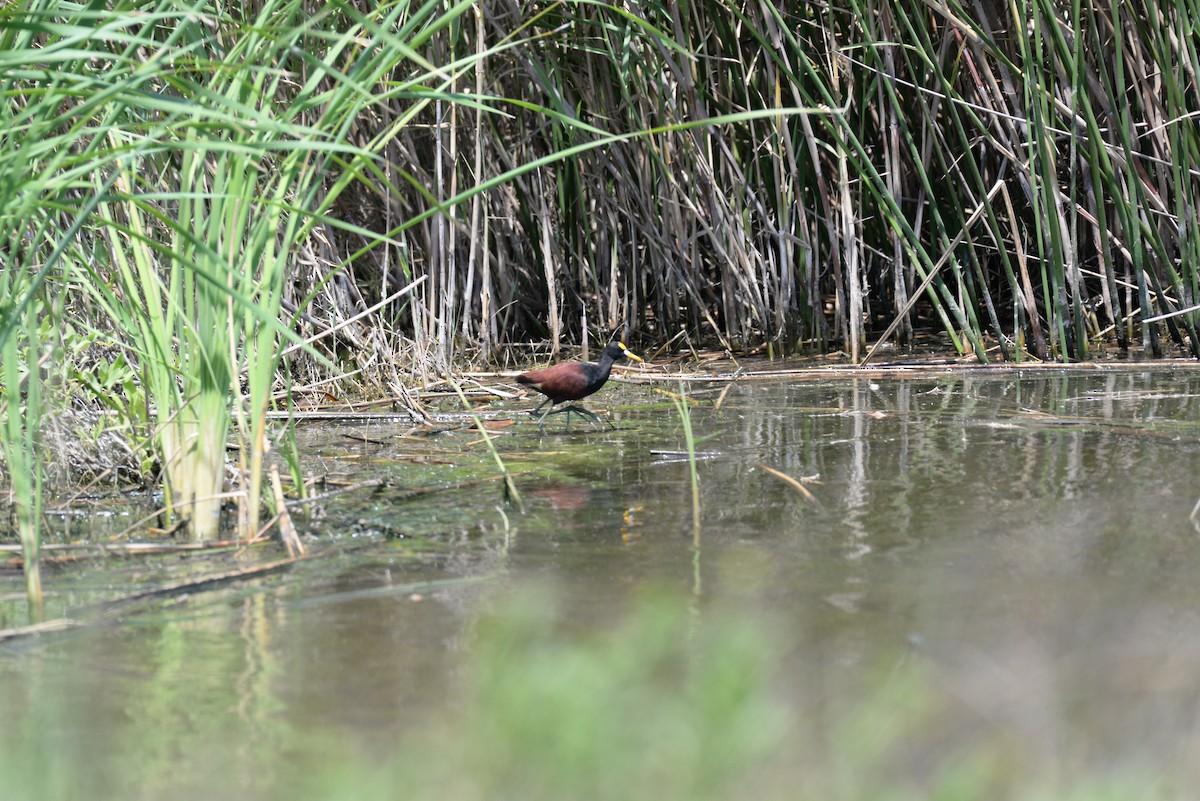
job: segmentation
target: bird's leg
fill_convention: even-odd
[[[550,409],[540,415],[538,419],[539,433],[544,435],[544,420],[551,415],[561,413],[568,410],[566,409],[555,409],[553,403]],[[546,404],[544,403],[538,406],[539,409]],[[547,398],[547,402],[551,399]],[[568,417],[568,424],[569,422],[569,415]]]
[[[547,397],[540,404],[529,412],[531,416],[537,416],[539,410],[547,404],[551,402],[551,398]],[[542,418],[543,420],[545,415],[543,415]]]
[[[583,417],[589,418],[596,423],[601,423],[600,419],[594,414],[585,408],[573,404],[560,408],[552,408],[543,413],[538,419],[539,431],[544,433],[544,422],[549,416],[557,414],[567,414],[566,431],[569,432],[570,428],[570,415],[573,412]]]
[[[595,424],[602,424],[601,419],[595,414],[589,410],[577,405],[572,404],[564,410],[568,412],[573,411],[580,416],[590,419]],[[568,431],[569,429],[569,414],[568,416]]]
[[[541,414],[537,420],[540,433],[544,433],[544,427],[545,421],[549,416],[559,414],[567,414],[565,431],[570,432],[570,416],[572,412],[582,417],[588,419],[595,425],[603,425],[605,421],[594,413],[584,407],[573,404],[570,404],[561,408],[556,408],[552,407]],[[537,408],[539,409],[545,405],[544,403]],[[611,427],[616,428],[610,423],[608,423]]]

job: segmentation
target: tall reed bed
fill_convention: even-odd
[[[1194,3],[1086,4],[1030,0],[936,4],[905,0],[834,5],[706,2],[672,6],[489,1],[474,21],[438,43],[450,59],[492,50],[473,74],[475,92],[507,98],[502,116],[459,105],[426,115],[394,141],[393,164],[403,165],[410,188],[394,183],[380,192],[375,224],[403,229],[403,244],[360,253],[352,268],[362,286],[372,287],[401,256],[431,279],[388,328],[394,341],[439,364],[529,338],[572,344],[628,324],[640,338],[666,340],[680,332],[732,348],[842,348],[857,362],[878,338],[909,344],[920,329],[942,332],[951,347],[984,359],[1084,359],[1100,344],[1164,354],[1164,342],[1195,354],[1198,153],[1200,138]],[[477,195],[453,214],[403,227],[437,199],[553,153],[559,159]],[[686,125],[749,110],[782,112],[714,124]],[[608,132],[643,132],[589,149]],[[786,115],[787,108],[829,109],[829,114]],[[519,48],[496,49],[517,34],[529,37]]]

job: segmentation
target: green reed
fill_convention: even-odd
[[[698,548],[701,525],[701,498],[696,456],[696,439],[693,431],[689,403],[684,382],[680,380],[678,397],[671,396],[678,414],[683,432],[688,459],[693,523],[693,533]]]
[[[43,449],[41,439],[41,426],[43,417],[40,333],[35,311],[39,305],[36,301],[27,303],[21,310],[21,282],[12,280],[21,273],[0,276],[0,293],[10,300],[0,306],[0,319],[8,333],[0,341],[0,381],[3,423],[0,427],[0,448],[4,454],[22,555],[30,622],[41,622],[45,617],[40,564],[43,468]]]
[[[484,442],[503,478],[505,499],[514,504],[520,512],[524,513],[524,503],[512,475],[500,454],[491,435],[487,430],[479,416],[475,414],[459,383],[447,375],[447,380],[454,389],[459,398],[461,403],[470,416],[474,425],[475,430],[479,432]]]
[[[270,0],[231,12],[199,1],[191,8],[112,5],[102,8],[33,1],[8,4],[0,13],[4,52],[0,59],[0,82],[9,99],[0,151],[13,191],[0,196],[0,217],[10,222],[8,244],[15,264],[67,262],[77,280],[62,287],[73,296],[66,307],[85,330],[116,331],[135,361],[146,396],[145,419],[130,422],[153,437],[169,514],[186,521],[195,539],[215,537],[225,493],[226,445],[231,429],[237,437],[245,535],[257,529],[267,440],[265,419],[280,365],[281,342],[302,343],[293,321],[282,319],[284,293],[296,290],[295,263],[316,235],[378,240],[379,234],[329,214],[340,194],[383,172],[382,152],[411,117],[392,120],[390,133],[362,140],[358,118],[377,105],[404,101],[410,115],[436,101],[470,61],[442,69],[420,55],[421,44],[466,11],[468,3],[446,9],[398,3],[379,7],[366,16],[337,3],[315,14],[299,0]],[[335,365],[306,345],[307,360],[327,371]],[[346,268],[335,261],[324,281]],[[310,304],[321,286],[297,299]]]

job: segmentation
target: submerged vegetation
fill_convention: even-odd
[[[857,364],[871,339],[909,345],[929,327],[979,359],[1085,359],[1096,347],[1197,353],[1200,144],[1196,7],[1187,1],[1136,6],[1053,2],[828,4],[716,3],[612,5],[568,2],[318,3],[264,0],[250,4],[17,0],[0,8],[0,212],[4,294],[0,301],[4,452],[23,538],[36,543],[42,465],[68,462],[71,443],[121,432],[120,470],[162,486],[169,519],[199,539],[214,536],[223,502],[234,501],[241,537],[258,531],[270,412],[309,398],[385,393],[422,418],[410,389],[468,361],[503,361],[519,343],[548,339],[552,352],[624,329],[635,342],[710,342],[736,352],[843,349]],[[42,430],[48,416],[71,419],[70,433],[53,442]],[[226,439],[238,444],[234,485],[227,482]],[[72,479],[117,479],[116,464]]]

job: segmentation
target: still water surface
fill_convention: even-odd
[[[350,493],[324,503],[319,518],[301,523],[321,555],[282,575],[120,610],[70,632],[0,645],[0,743],[11,756],[0,765],[31,798],[211,798],[216,787],[242,798],[273,798],[320,762],[316,741],[384,762],[432,722],[460,711],[480,619],[502,618],[536,587],[542,626],[565,639],[615,629],[652,593],[684,599],[693,626],[710,619],[737,620],[766,631],[776,671],[771,690],[801,727],[824,732],[899,670],[917,669],[933,707],[905,729],[899,773],[915,785],[939,772],[941,756],[972,742],[1004,743],[989,753],[1013,770],[1068,779],[1129,766],[1173,793],[1200,780],[1200,550],[1189,515],[1200,496],[1200,374],[1191,369],[1125,368],[1104,372],[993,371],[899,378],[742,381],[714,403],[724,385],[689,384],[703,504],[700,525],[693,524],[688,465],[666,452],[685,448],[672,402],[646,387],[609,387],[591,406],[609,411],[615,431],[549,422],[545,437],[512,406],[485,414],[521,421],[496,433],[498,446],[524,497],[524,513],[504,502],[494,481],[411,498],[407,489],[493,477],[496,468],[476,435],[462,430],[433,438],[406,438],[404,425],[380,422],[304,432],[313,472],[351,481],[383,476],[395,483],[383,491]],[[163,558],[72,567],[48,578],[59,610],[127,591],[175,563]],[[760,464],[805,481],[811,501]],[[795,759],[825,762],[833,756],[808,753]]]

